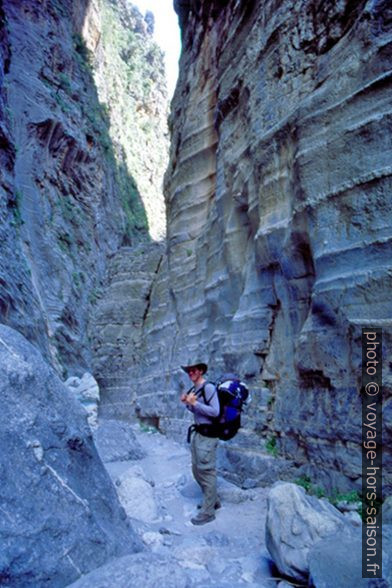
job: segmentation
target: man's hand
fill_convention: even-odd
[[[196,404],[197,400],[197,396],[192,392],[193,393],[188,394],[186,399],[186,403],[193,406]]]
[[[180,400],[184,403],[193,406],[196,404],[197,400],[197,396],[193,393],[188,393],[190,394],[185,394],[181,395]]]

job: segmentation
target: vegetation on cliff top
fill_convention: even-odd
[[[168,157],[168,144],[167,117],[168,103],[162,52],[152,37],[154,23],[152,14],[148,12],[144,18],[137,8],[124,0],[101,0],[102,21],[101,40],[101,51],[96,54],[93,62],[95,79],[101,103],[106,103],[110,120],[110,127],[109,131],[116,158],[121,168],[118,178],[124,208],[129,217],[129,224],[143,225],[144,210],[135,210],[135,199],[131,198],[137,189],[141,197],[148,221],[150,235],[154,238],[163,237],[165,227],[164,202],[162,192],[162,180]],[[127,176],[133,177],[135,181],[127,182]]]

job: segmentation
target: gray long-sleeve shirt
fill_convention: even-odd
[[[204,401],[203,394],[199,394],[198,400],[194,406],[187,405],[187,407],[194,415],[195,424],[211,424],[213,418],[219,415],[220,408],[218,395],[214,384],[208,382],[203,384],[192,390],[196,394],[200,391],[204,384],[204,394],[207,402]]]

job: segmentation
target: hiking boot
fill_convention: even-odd
[[[221,504],[220,500],[218,499],[215,504],[214,506],[215,510],[216,510],[220,509],[222,505]],[[197,505],[197,509],[199,509],[199,511],[202,507],[202,504],[200,503],[198,504]]]
[[[216,518],[214,514],[210,515],[202,512],[195,517],[191,519],[191,523],[195,525],[202,525],[212,521]]]

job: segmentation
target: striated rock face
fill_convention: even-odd
[[[43,359],[40,353],[18,333],[8,327],[0,326],[0,397],[2,409],[0,416],[0,468],[2,480],[0,491],[0,584],[4,586],[59,587],[65,586],[113,558],[141,551],[142,547],[119,503],[114,487],[97,454],[84,410]]]
[[[166,177],[166,199],[168,218],[168,255],[159,272],[144,326],[144,356],[147,363],[138,383],[141,389],[152,391],[140,397],[141,414],[156,414],[163,429],[177,435],[185,426],[177,398],[183,384],[178,366],[192,358],[206,358],[213,367],[211,378],[224,371],[238,371],[259,395],[266,386],[271,392],[266,419],[252,406],[247,426],[261,436],[275,436],[278,451],[326,488],[360,486],[361,401],[358,390],[361,371],[361,325],[383,326],[385,347],[391,349],[391,186],[390,15],[384,1],[326,2],[321,6],[312,0],[251,2],[229,0],[225,2],[176,1],[182,27],[183,43],[179,81],[173,101],[171,120],[172,140],[170,162]],[[391,470],[390,423],[385,425],[385,469]],[[390,364],[384,361],[384,373],[387,421],[390,386]],[[385,490],[391,487],[391,478],[385,475]]]
[[[142,343],[142,327],[149,310],[151,299],[152,284],[161,265],[164,252],[163,245],[156,243],[144,244],[134,248],[122,247],[111,260],[107,277],[107,284],[90,318],[89,332],[93,353],[93,370],[101,391],[100,416],[109,419],[115,418],[127,420],[135,418],[135,403],[138,397],[146,395],[150,396],[151,391],[142,389],[134,371],[136,365],[143,374],[148,367],[145,361]]]
[[[115,52],[125,48],[117,45],[112,48],[112,62],[107,56],[108,39],[103,27],[103,12],[112,6],[108,1],[15,2],[6,0],[2,4],[2,28],[0,42],[2,65],[0,71],[1,96],[0,136],[1,173],[0,224],[1,251],[0,268],[0,320],[22,332],[39,346],[49,360],[62,375],[82,375],[91,365],[90,343],[87,337],[87,321],[103,281],[109,258],[123,245],[132,245],[148,238],[148,224],[142,200],[129,158],[131,135],[138,150],[144,149],[143,158],[148,160],[148,147],[165,117],[165,99],[162,78],[162,56],[151,38],[151,30],[139,12],[132,10],[132,49],[138,54],[133,63],[133,54],[123,56],[123,70],[112,67],[111,80],[117,99],[123,110],[112,112],[113,96],[104,96],[96,86],[102,72],[120,58]],[[152,122],[149,136],[142,128],[146,118],[136,114],[138,105],[141,110],[154,107],[159,111],[156,125]],[[117,136],[114,146],[110,132],[112,117],[115,131],[132,118],[133,124],[127,136]],[[132,111],[124,121],[124,96],[129,90],[131,83],[135,94],[127,99]],[[117,29],[123,13],[121,7],[113,11],[112,25]],[[127,87],[123,78],[133,67],[137,67],[138,80],[129,76]],[[160,158],[164,160],[165,148],[161,147]],[[154,195],[159,189],[154,178]]]
[[[17,329],[33,336],[35,340],[39,341],[41,348],[47,348],[44,325],[40,320],[40,311],[38,299],[34,292],[30,270],[22,249],[21,242],[16,236],[21,223],[21,217],[19,205],[20,200],[14,186],[14,172],[17,150],[13,140],[12,132],[13,116],[9,106],[5,81],[10,71],[11,54],[10,37],[9,31],[6,26],[4,7],[0,8],[0,138],[0,188],[1,192],[0,203],[0,238],[1,248],[0,271],[0,314],[4,322],[14,325]]]

